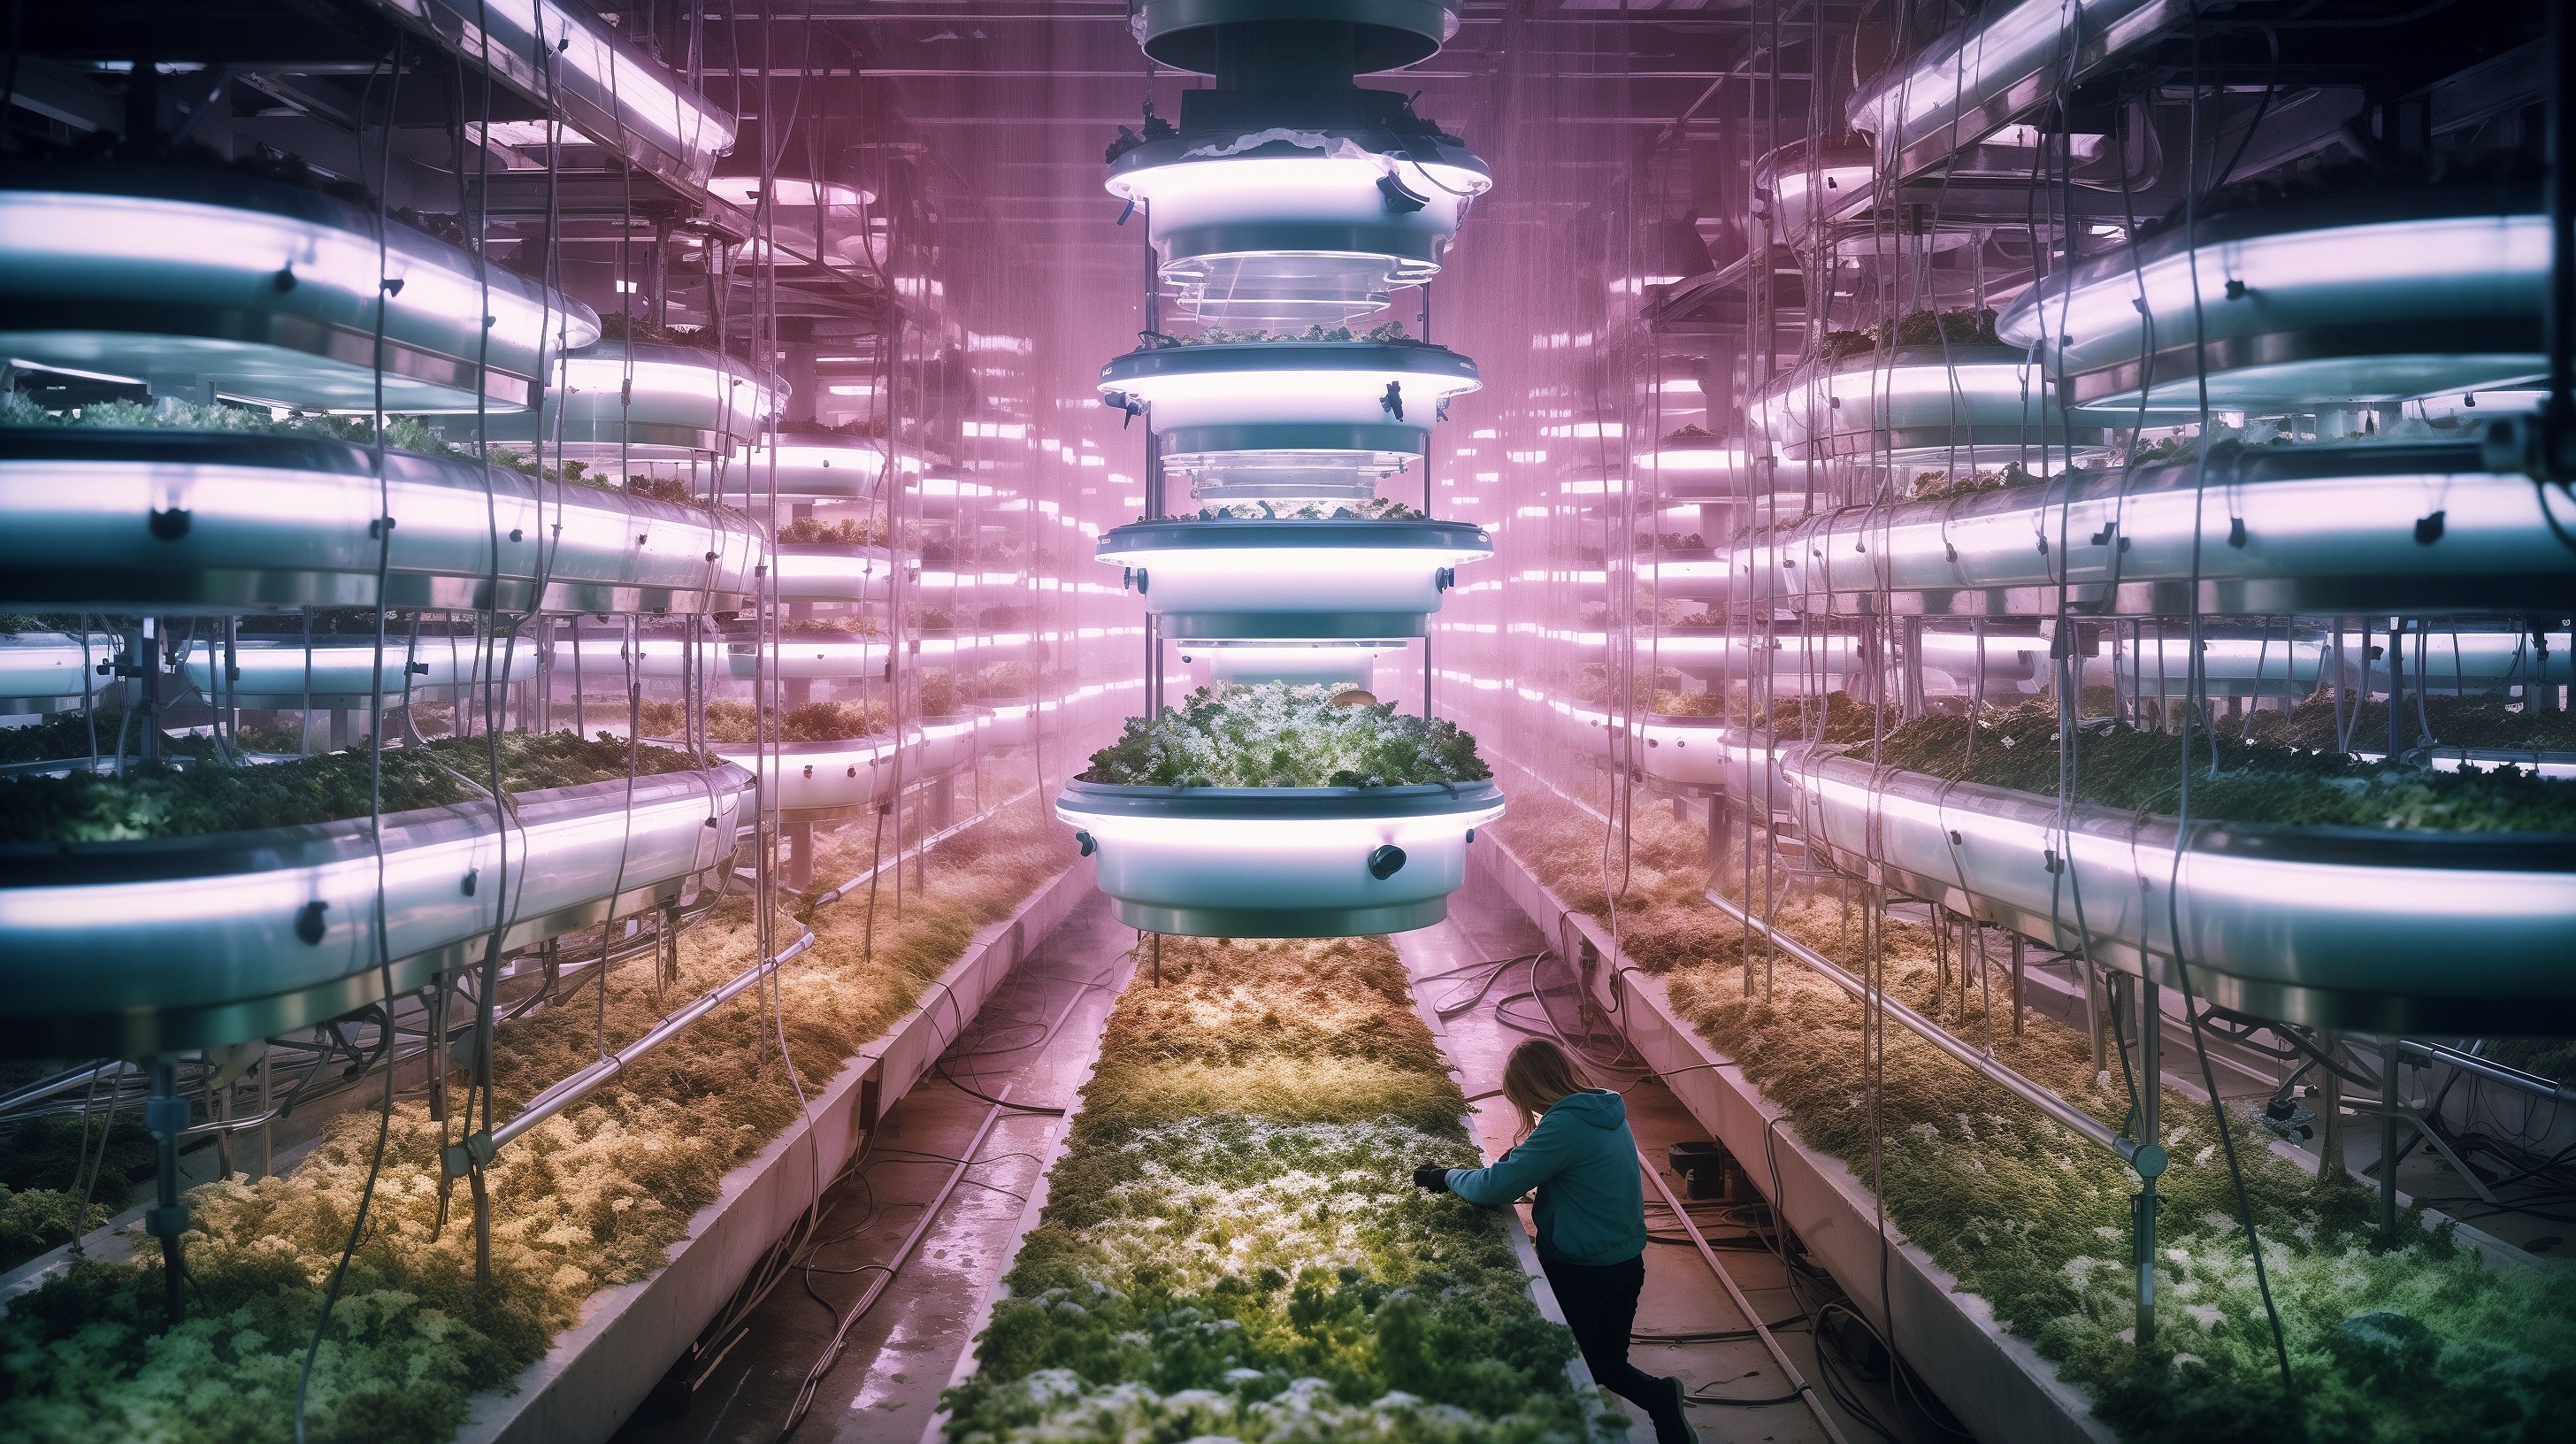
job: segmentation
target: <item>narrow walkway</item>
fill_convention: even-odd
[[[817,1243],[750,1317],[748,1331],[682,1415],[632,1420],[615,1438],[622,1444],[772,1444],[835,1331],[957,1169],[957,1162],[993,1109],[964,1089],[1051,1110],[1071,1102],[1080,1065],[1114,1001],[1105,985],[1136,940],[1097,894],[1084,901],[1015,973],[943,1057],[942,1070],[890,1109],[854,1169],[831,1191]],[[917,1444],[968,1341],[969,1324],[1006,1261],[1043,1144],[1060,1120],[1049,1114],[1005,1109],[907,1262],[850,1328],[840,1357],[819,1382],[795,1440]]]
[[[1677,1198],[1686,1198],[1685,1182],[1665,1164],[1669,1145],[1709,1137],[1680,1101],[1605,1032],[1594,1034],[1583,1021],[1574,982],[1548,951],[1548,941],[1492,884],[1471,875],[1469,888],[1452,897],[1449,922],[1395,938],[1418,991],[1443,1014],[1451,1060],[1476,1108],[1479,1133],[1490,1155],[1514,1143],[1518,1120],[1497,1094],[1502,1063],[1514,1045],[1531,1035],[1567,1034],[1594,1082],[1623,1092],[1633,1133]],[[1633,1360],[1650,1373],[1678,1375],[1702,1399],[1774,1399],[1791,1392],[1765,1347],[1649,1185],[1647,1279],[1634,1329]],[[1840,1357],[1822,1362],[1807,1314],[1823,1285],[1803,1281],[1793,1293],[1789,1270],[1767,1244],[1768,1208],[1709,1201],[1690,1205],[1694,1221],[1807,1381],[1824,1393],[1836,1424],[1853,1444],[1892,1436],[1903,1444],[1928,1444],[1938,1436],[1917,1409],[1899,1406],[1879,1369],[1876,1381]],[[1802,1402],[1748,1406],[1703,1401],[1690,1412],[1702,1441],[1823,1442],[1826,1434]],[[1652,1431],[1637,1410],[1612,1399],[1634,1419],[1633,1441],[1650,1444]],[[1837,1390],[1876,1416],[1877,1429],[1837,1401]],[[1488,965],[1519,959],[1497,972]]]

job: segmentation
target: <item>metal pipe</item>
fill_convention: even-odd
[[[758,982],[773,968],[788,962],[814,944],[814,934],[809,930],[773,958],[763,960],[665,1018],[631,1044],[555,1084],[530,1101],[516,1116],[490,1134],[490,1147],[495,1151],[591,1092],[725,1002]]]
[[[2576,1103],[2576,1091],[2551,1080],[2517,1070],[2448,1046],[2409,1039],[2399,1039],[2400,1050],[2448,1065],[2486,1081],[2494,1082],[2543,1099],[2563,1103]]]
[[[2166,1151],[2155,1141],[2131,1141],[2036,1082],[1994,1061],[1902,1003],[1887,998],[1883,1003],[1887,1015],[1952,1058],[1964,1064],[2081,1137],[2117,1155],[2144,1179],[2160,1175],[2166,1167]],[[1805,945],[1782,934],[1721,895],[1710,892],[1708,902],[1733,917],[1752,926],[1790,956],[1828,979],[1857,999],[1868,993],[1859,979]]]
[[[1637,1155],[1641,1171],[1655,1186],[1669,1212],[1677,1218],[1707,1267],[1716,1276],[1756,1337],[1760,1339],[1787,1381],[1808,1407],[1826,1436],[1835,1444],[1847,1444],[1847,1440],[1819,1398],[1712,1249],[1685,1206],[1678,1200],[1641,1147]]]

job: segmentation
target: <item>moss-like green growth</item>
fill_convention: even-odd
[[[130,766],[123,778],[87,773],[0,782],[0,842],[31,843],[105,842],[202,835],[260,828],[339,821],[369,815],[371,800],[369,754],[361,750],[230,769],[201,764],[183,768]],[[486,738],[480,736],[382,750],[382,807],[387,814],[484,798],[489,775]],[[502,789],[514,792],[623,778],[629,774],[629,745],[604,733],[592,742],[562,731],[550,734],[503,733],[499,739]],[[684,770],[694,765],[687,754],[648,745],[635,750],[634,769],[645,776]]]
[[[882,702],[824,702],[799,704],[785,710],[776,720],[778,741],[795,743],[852,740],[882,734],[890,725]],[[704,704],[708,741],[732,745],[749,745],[758,741],[753,704],[715,699]],[[641,707],[641,724],[646,735],[669,739],[682,738],[686,725],[685,708],[680,702],[644,702]]]
[[[830,1080],[853,1050],[909,1010],[981,927],[1005,917],[1061,861],[1061,829],[1034,808],[1011,808],[933,852],[927,885],[900,917],[845,904],[812,915],[816,945],[780,972],[773,1017],[748,996],[730,1001],[501,1154],[487,1174],[493,1205],[493,1286],[477,1287],[466,1194],[441,1190],[437,1150],[455,1138],[416,1098],[397,1104],[367,1226],[318,1357],[307,1424],[309,1440],[431,1444],[454,1435],[475,1393],[504,1385],[541,1354],[596,1289],[651,1274],[733,1169],[801,1114],[780,1056],[780,1030],[808,1095]],[[366,1110],[333,1120],[314,1152],[289,1175],[195,1188],[187,1244],[190,1317],[165,1329],[157,1250],[122,1262],[89,1261],[15,1300],[0,1321],[0,1438],[39,1444],[283,1444],[291,1432],[297,1376],[325,1284],[369,1175],[379,1119]],[[619,967],[599,999],[530,1013],[500,1024],[494,1056],[500,1118],[598,1055],[636,1039],[668,1009],[741,972],[758,956],[757,918],[739,896],[681,939],[678,978],[657,984],[650,958]],[[858,832],[826,842],[817,868],[840,877],[868,865],[870,843]],[[796,936],[797,919],[780,918],[780,941]]]
[[[1080,1115],[1052,1175],[1045,1219],[1027,1236],[978,1353],[979,1372],[947,1395],[953,1441],[1374,1440],[1453,1444],[1578,1444],[1586,1427],[1564,1371],[1571,1336],[1538,1316],[1510,1246],[1491,1215],[1411,1187],[1414,1163],[1475,1158],[1459,1118],[1466,1108],[1428,1031],[1409,1007],[1404,969],[1384,939],[1243,942],[1165,939],[1159,986],[1139,976],[1113,1010]]]
[[[1879,1182],[1893,1224],[2093,1399],[2096,1413],[2132,1444],[2275,1444],[2284,1438],[2438,1444],[2554,1439],[2576,1407],[2576,1306],[2558,1273],[2497,1270],[2410,1215],[2393,1243],[2375,1236],[2373,1200],[2349,1177],[2314,1178],[2269,1151],[2244,1118],[2229,1116],[2291,1355],[2296,1391],[2284,1395],[2217,1131],[2208,1106],[2169,1092],[2161,1100],[2164,1140],[2174,1162],[2160,1184],[2159,1333],[2152,1348],[2136,1347],[2128,1239],[2133,1179],[2117,1162],[1907,1032],[1891,1028],[1875,1106],[1864,1070],[1861,1008],[1836,986],[1755,944],[1748,988],[1742,926],[1697,895],[1703,865],[1692,832],[1645,808],[1634,813],[1638,858],[1611,908],[1599,823],[1562,800],[1525,787],[1498,833],[1570,905],[1622,928],[1622,946],[1643,969],[1664,976],[1677,1010],[1785,1114],[1799,1140]],[[2004,979],[1983,987],[1938,962],[1929,927],[1890,919],[1880,937],[1889,993],[2116,1128],[2129,1112],[2118,1068],[2097,1077],[2083,1036],[2038,1016],[2013,1037]],[[1796,940],[1858,971],[1861,932],[1835,898],[1787,902],[1776,922]],[[1700,940],[1685,956],[1656,942],[1674,932]],[[1734,892],[1725,864],[1713,881]]]
[[[1118,743],[1094,753],[1084,780],[1100,783],[1200,787],[1369,787],[1483,780],[1492,774],[1475,752],[1474,738],[1445,720],[1397,714],[1393,703],[1340,704],[1332,687],[1270,683],[1197,691],[1182,706],[1151,720],[1130,718]]]
[[[2072,743],[2074,800],[2125,810],[2171,813],[2180,806],[2182,769],[2191,767],[2190,810],[2194,818],[2259,823],[2326,825],[2424,831],[2576,832],[2576,784],[2507,767],[2443,772],[2396,763],[2373,763],[2272,743],[2243,741],[2195,726],[2187,765],[2180,736],[2107,725],[2078,727]],[[2053,796],[2061,787],[2059,729],[2053,708],[2042,702],[1980,720],[1936,714],[1915,719],[1892,730],[1876,759],[1893,768]]]

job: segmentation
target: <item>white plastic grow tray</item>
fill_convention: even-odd
[[[1826,749],[1788,749],[1782,761],[1807,841],[1848,872],[2030,935],[2051,946],[2178,986],[2177,943],[2199,997],[2224,1008],[2306,1025],[2383,1032],[2477,1033],[2549,1031],[2576,1019],[2576,970],[2568,967],[2568,939],[2576,936],[2576,837],[2194,822],[2178,856],[2175,819],[2084,805],[2061,809],[2054,798],[1880,768]]]
[[[737,488],[746,475],[757,493],[773,486],[781,500],[805,499],[839,501],[881,499],[888,471],[882,442],[826,435],[782,434],[774,449],[757,443],[747,447],[732,463]],[[904,475],[919,475],[925,460],[916,452],[898,450],[894,464]]]
[[[0,716],[50,712],[78,708],[86,697],[111,685],[111,679],[98,669],[117,654],[117,643],[107,635],[91,634],[85,643],[79,635],[48,632],[29,632],[9,636],[0,646]]]
[[[775,650],[773,675],[790,681],[824,681],[880,678],[885,674],[890,650],[885,640],[851,634],[790,633],[780,636]],[[758,642],[732,634],[710,631],[697,644],[703,676],[750,680],[757,676]],[[636,675],[647,680],[681,680],[687,673],[687,643],[683,637],[650,633],[637,640]],[[580,639],[584,676],[604,679],[623,676],[626,644],[622,635],[593,633]],[[571,676],[570,645],[558,645],[557,676]]]
[[[975,709],[978,746],[987,750],[1028,746],[1035,740],[1040,709],[1037,701],[1027,698],[987,699]]]
[[[1462,886],[1472,832],[1503,815],[1503,795],[1491,781],[1373,788],[1182,788],[1101,784],[1069,781],[1055,806],[1086,851],[1096,852],[1100,887],[1117,901],[1122,922],[1139,930],[1190,936],[1295,937],[1368,935],[1431,926],[1446,917],[1446,898]]]
[[[2044,450],[2063,458],[2071,436],[2051,402],[2048,378],[2022,348],[1962,343],[1905,347],[1883,359],[1866,353],[1827,365],[1801,367],[1754,405],[1752,423],[1784,459],[1877,458],[1902,469],[1917,462],[1994,467],[2016,461],[2033,465]],[[2092,451],[2101,449],[2098,430],[2075,437]]]
[[[1127,581],[1161,622],[1164,635],[1179,640],[1379,640],[1421,637],[1460,567],[1492,556],[1492,542],[1473,523],[1433,520],[1190,520],[1138,522],[1115,528],[1098,542],[1099,560],[1125,569]]]
[[[1187,475],[1203,490],[1230,484],[1240,471],[1246,484],[1262,484],[1290,462],[1307,481],[1339,474],[1355,485],[1399,471],[1423,454],[1443,402],[1478,387],[1476,366],[1465,357],[1437,346],[1411,342],[1324,342],[1284,341],[1159,346],[1127,353],[1104,365],[1098,389],[1111,404],[1142,407],[1168,467]]]
[[[2490,389],[2546,373],[2542,335],[2550,252],[2548,217],[2527,192],[2512,209],[2500,209],[2497,192],[2369,192],[2240,210],[2202,218],[2195,250],[2179,226],[2032,287],[2003,315],[1997,331],[2013,347],[2041,346],[2042,360],[2065,377],[2068,404],[2099,425],[2132,425],[2143,393],[2149,416],[2198,416],[2203,367],[2210,408],[2265,413]]]
[[[1902,606],[1944,611],[1959,592],[2047,592],[2047,600],[2010,609],[2054,611],[2055,587],[2064,582],[2077,611],[2148,614],[2383,614],[2406,610],[2538,610],[2562,606],[2576,577],[2576,553],[2554,541],[2541,510],[2544,494],[2526,477],[2488,472],[2471,446],[2447,443],[2214,449],[2205,467],[2189,461],[2061,479],[1947,499],[1843,510],[1743,544],[1737,551],[1743,576],[1777,574],[1770,583],[1780,604],[1821,609],[1829,595],[1894,590]]]
[[[478,402],[510,412],[529,406],[555,331],[572,347],[597,341],[600,324],[590,308],[498,267],[479,268],[471,254],[397,221],[385,222],[381,257],[375,213],[302,185],[214,167],[80,161],[19,162],[0,170],[0,353],[34,365],[126,378],[199,401],[220,395],[314,411],[366,412],[376,406],[378,305],[382,303],[383,406],[398,413],[473,412]]]
[[[601,341],[565,356],[560,380],[546,391],[539,411],[482,420],[479,434],[493,445],[528,450],[543,442],[544,454],[614,471],[621,463],[684,462],[748,449],[784,395],[784,383],[724,354],[705,348],[642,342]],[[741,497],[747,480],[755,498],[767,489],[767,472],[749,473],[729,467],[723,490],[730,496]],[[476,419],[453,417],[440,424],[441,433],[453,444],[470,445],[477,437]]]
[[[729,766],[514,794],[505,843],[488,802],[395,813],[384,820],[381,909],[378,861],[366,819],[140,842],[0,845],[0,1046],[35,1056],[129,1055],[230,1045],[336,1017],[394,992],[409,990],[478,956],[497,926],[508,949],[682,899],[729,871],[751,775]]]
[[[893,790],[896,741],[891,733],[856,739],[776,743],[765,762],[756,746],[721,743],[710,744],[709,750],[739,768],[759,773],[783,820],[791,823],[833,821],[857,816]]]
[[[1989,136],[2076,77],[2068,74],[2070,50],[2080,52],[2080,68],[2088,71],[2159,32],[2171,20],[2168,6],[2145,0],[2021,0],[2016,5],[1993,6],[1889,67],[1851,96],[1846,113],[1851,130],[1875,137],[1878,155],[1898,178],[1908,177]]]
[[[654,613],[738,610],[750,596],[766,544],[758,528],[736,513],[673,504],[403,452],[386,452],[382,503],[367,447],[313,438],[222,432],[66,428],[0,429],[0,510],[12,523],[0,532],[0,588],[14,604],[109,611],[226,612],[315,605]],[[379,512],[394,522],[387,552]],[[389,574],[381,596],[375,582],[380,560]]]
[[[785,602],[850,602],[883,600],[889,595],[893,560],[884,548],[835,543],[777,543],[774,556],[778,600]]]
[[[397,698],[407,691],[481,685],[495,678],[501,668],[481,644],[471,637],[425,636],[415,639],[398,630],[387,637],[380,674],[374,643],[353,644],[338,638],[308,648],[299,642],[238,642],[229,653],[229,667],[238,674],[218,683],[218,674],[227,669],[227,654],[219,642],[201,638],[185,652],[182,663],[186,676],[208,703],[255,708],[363,708],[371,693]],[[509,682],[527,681],[537,675],[538,649],[534,637],[521,637],[514,648],[503,642]]]
[[[1144,208],[1163,280],[1183,311],[1218,325],[1333,326],[1384,307],[1392,290],[1425,283],[1435,276],[1471,200],[1491,187],[1490,172],[1473,153],[1426,136],[1401,137],[1364,128],[1240,124],[1151,141],[1113,161],[1106,188]]]

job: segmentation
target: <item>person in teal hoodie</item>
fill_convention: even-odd
[[[1535,1188],[1536,1253],[1595,1381],[1643,1409],[1654,1423],[1658,1444],[1694,1444],[1685,1409],[1685,1388],[1677,1378],[1652,1376],[1628,1362],[1630,1335],[1644,1278],[1643,1251],[1647,1244],[1639,1156],[1619,1093],[1589,1087],[1567,1054],[1553,1042],[1535,1038],[1518,1044],[1506,1061],[1500,1091],[1524,1116],[1520,1143],[1486,1169],[1456,1169],[1428,1163],[1414,1171],[1415,1183],[1432,1192],[1449,1192],[1479,1207],[1504,1208]]]

